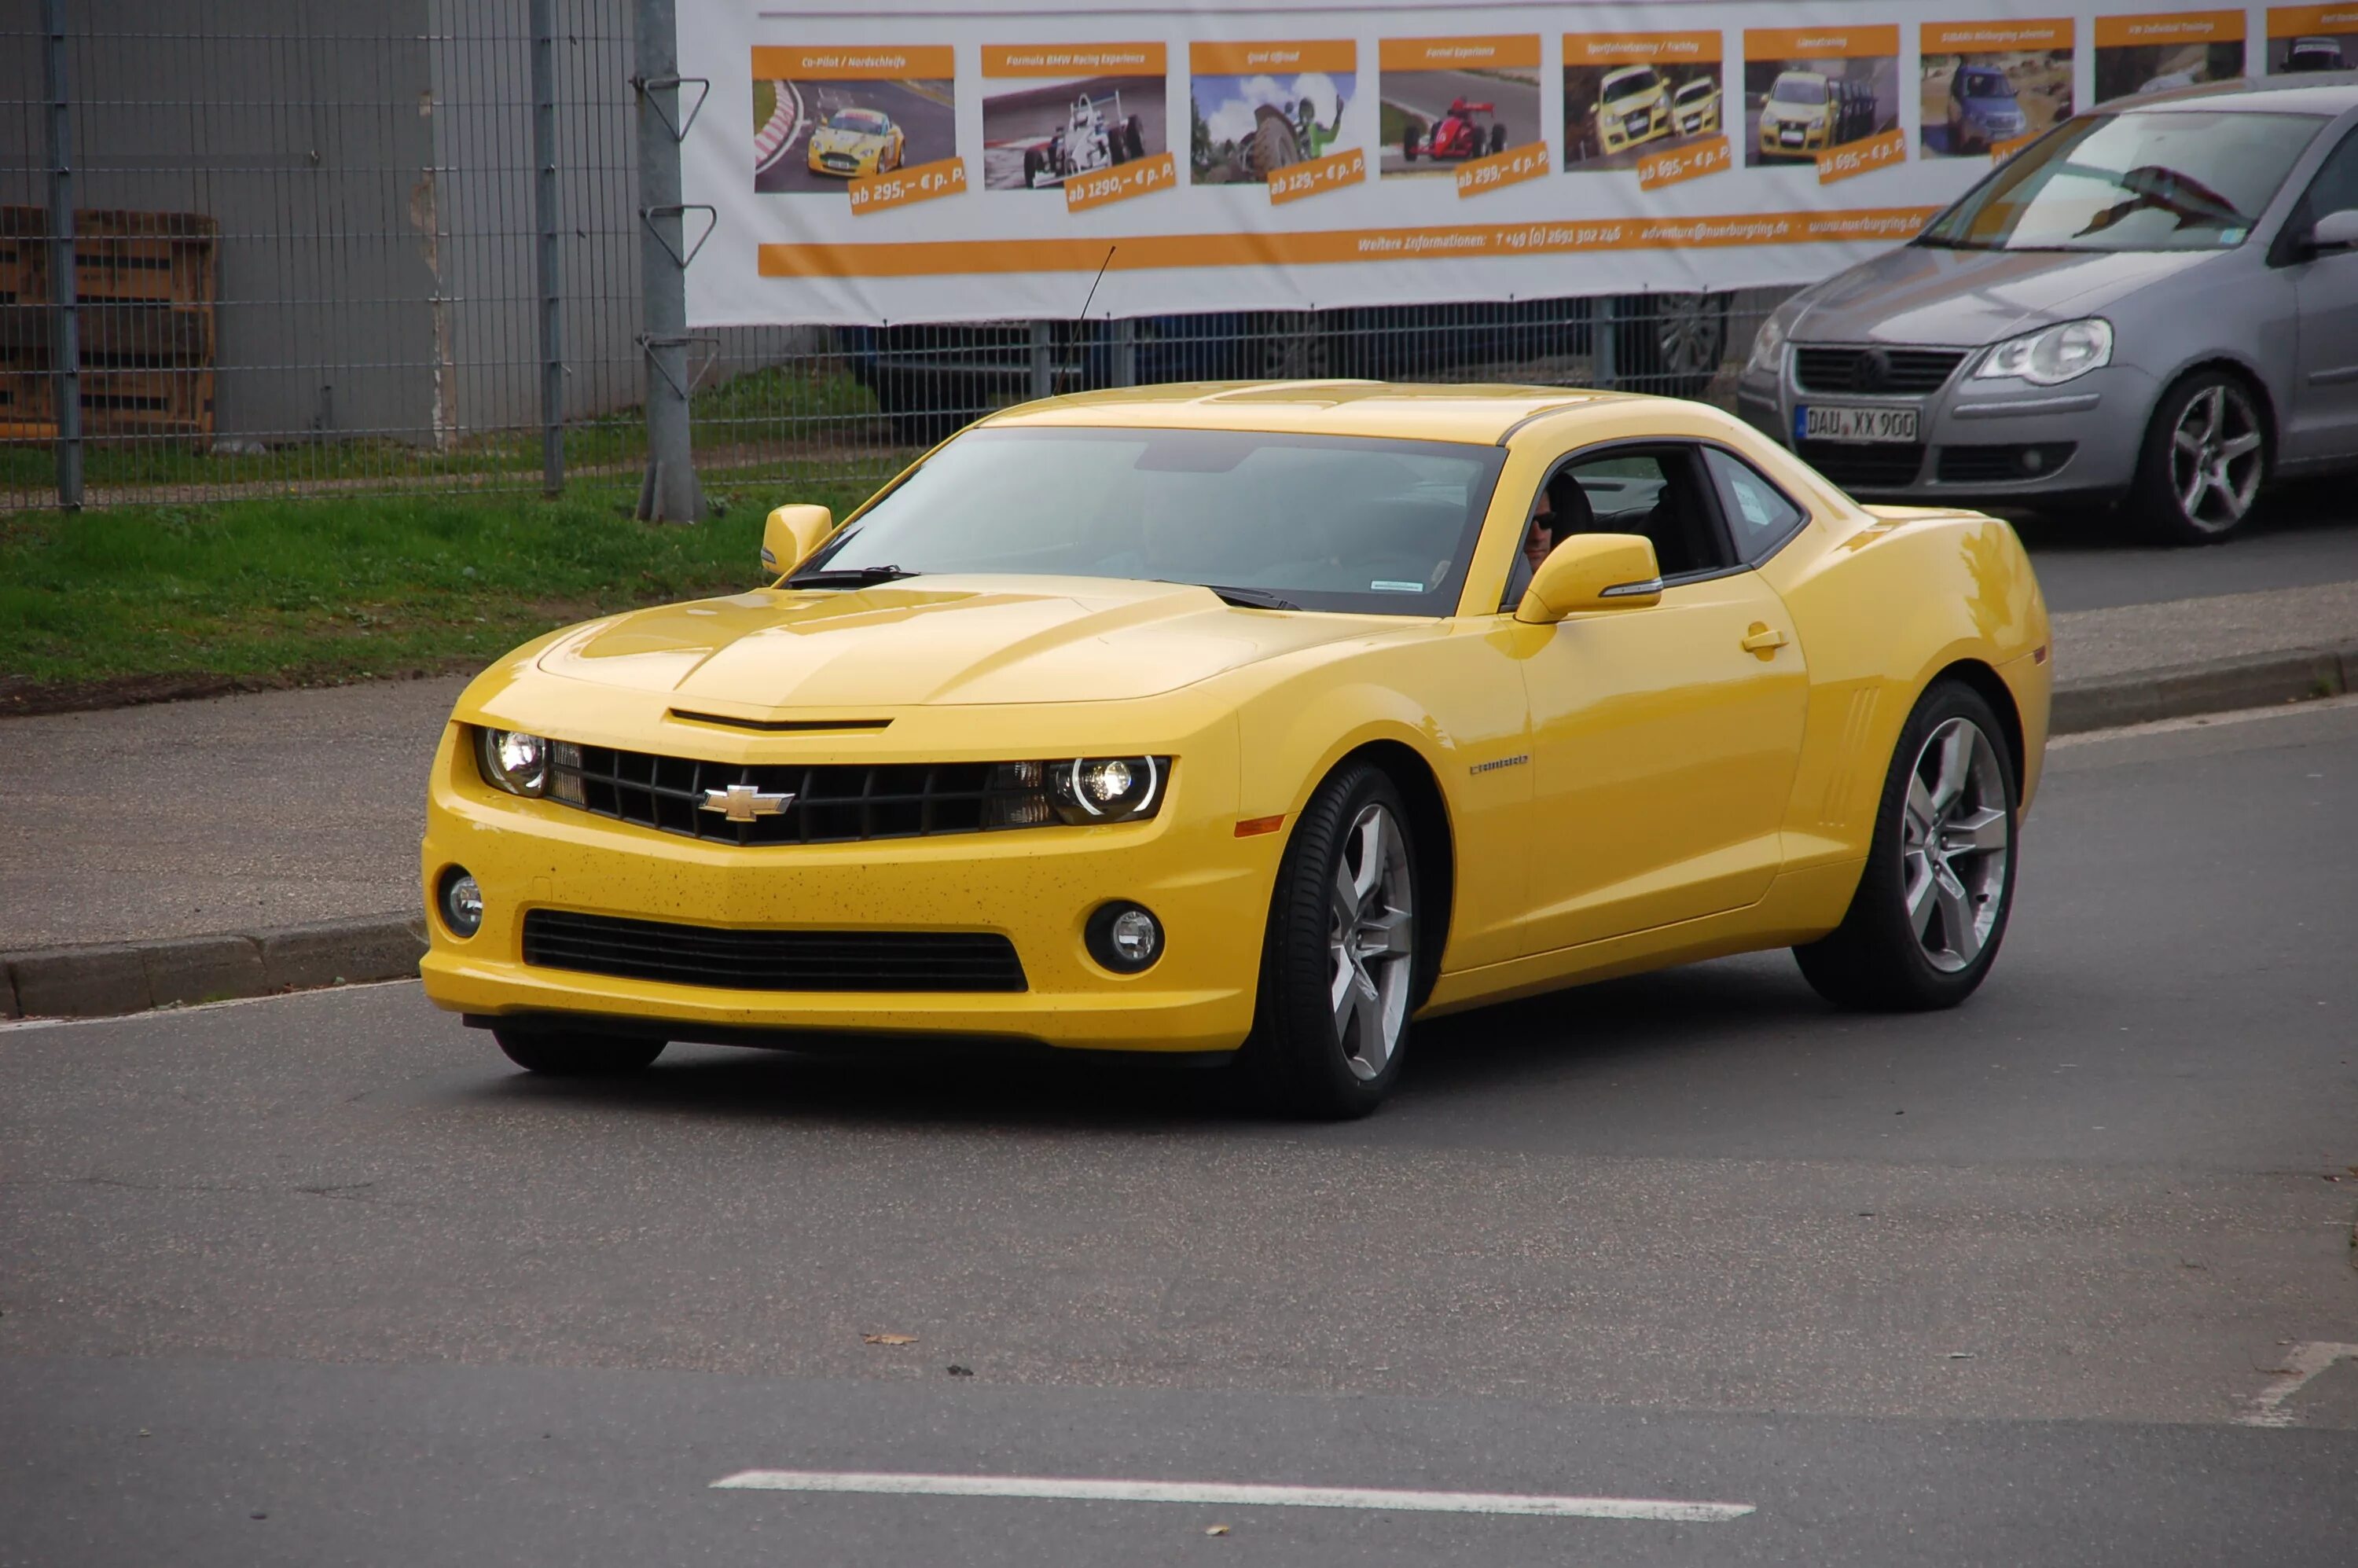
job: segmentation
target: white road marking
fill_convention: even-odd
[[[709,1484],[717,1489],[1155,1502],[1584,1518],[1693,1523],[1727,1521],[1754,1513],[1754,1505],[1634,1498],[1120,1479],[749,1469]]]
[[[2310,714],[2358,706],[2358,694],[2348,695],[2154,721],[2051,737],[2047,746],[2051,751],[2143,736],[2219,727],[2258,720]]]
[[[2247,1426],[2279,1428],[2296,1425],[2294,1414],[2283,1408],[2287,1400],[2309,1381],[2342,1359],[2358,1360],[2358,1345],[2320,1342],[2304,1342],[2289,1347],[2281,1359],[2281,1370],[2235,1420]]]

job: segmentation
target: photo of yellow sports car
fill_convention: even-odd
[[[808,141],[807,168],[814,173],[850,177],[879,174],[901,167],[905,157],[905,134],[893,120],[879,110],[849,106],[835,112],[824,124],[813,129]]]
[[[926,454],[840,524],[815,505],[770,514],[758,589],[593,620],[519,647],[466,688],[438,744],[422,851],[428,997],[486,1028],[520,1065],[553,1073],[637,1070],[672,1041],[880,1050],[906,1036],[1232,1060],[1275,1104],[1311,1117],[1365,1114],[1398,1083],[1418,1019],[1701,957],[1790,946],[1816,989],[1843,1005],[1913,1010],[1956,1005],[1988,974],[2008,921],[2019,821],[2039,786],[2050,699],[2048,612],[2009,525],[1974,512],[1861,506],[1749,427],[1694,402],[1550,388],[1283,383],[1163,387],[1067,396],[996,413]]]

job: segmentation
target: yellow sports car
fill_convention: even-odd
[[[860,1036],[926,1036],[1235,1059],[1274,1100],[1305,1115],[1362,1114],[1398,1081],[1414,1019],[1711,955],[1790,945],[1817,989],[1844,1004],[1919,1010],[1958,1003],[1985,979],[2007,925],[2018,819],[2038,784],[2050,710],[2049,620],[2031,568],[2007,524],[1969,512],[1861,507],[1751,428],[1697,403],[1558,389],[1327,383],[1182,386],[1069,396],[997,413],[936,449],[837,527],[821,507],[783,506],[768,519],[762,568],[780,580],[737,596],[614,615],[543,636],[478,676],[459,701],[434,762],[423,851],[427,993],[541,1072],[635,1070],[673,1040],[862,1048]]]
[[[1668,89],[1660,74],[1650,66],[1630,66],[1610,71],[1602,79],[1593,121],[1600,153],[1617,153],[1672,134]]]
[[[1844,101],[1842,92],[1825,75],[1807,70],[1789,70],[1779,74],[1764,100],[1758,118],[1758,144],[1760,154],[1770,157],[1800,157],[1833,146]]]
[[[889,116],[874,109],[853,107],[838,110],[827,123],[812,131],[807,150],[807,168],[814,173],[849,177],[878,174],[901,167],[905,157],[905,134]]]

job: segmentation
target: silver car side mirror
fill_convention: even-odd
[[[2340,251],[2358,248],[2358,210],[2342,210],[2326,214],[2316,221],[2309,232],[2309,248],[2316,252]]]

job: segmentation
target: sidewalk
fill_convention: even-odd
[[[0,721],[0,1014],[105,1011],[409,973],[423,945],[416,863],[427,767],[461,678],[444,678],[256,695]],[[2087,611],[2056,617],[2059,733],[2272,703],[2358,687],[2358,581]]]

